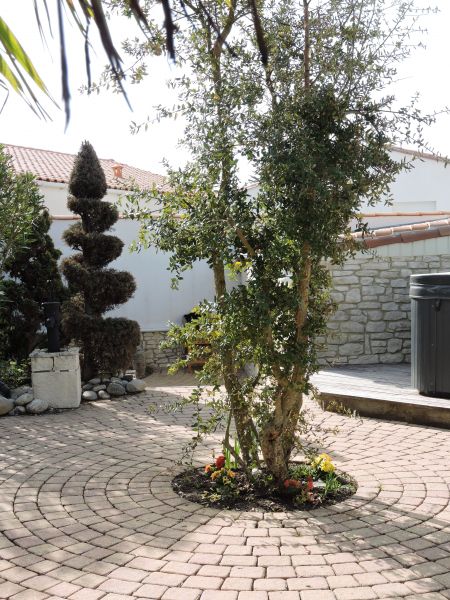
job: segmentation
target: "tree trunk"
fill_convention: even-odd
[[[228,361],[224,361],[223,370],[224,383],[230,403],[231,412],[235,423],[237,439],[238,439],[242,458],[246,466],[256,462],[257,456],[257,451],[254,444],[252,420],[248,409],[245,396],[239,388],[239,381],[234,373],[231,365],[227,365]]]
[[[242,392],[238,376],[236,370],[232,349],[226,349],[222,355],[222,374],[232,413],[236,428],[236,432],[240,447],[243,460],[247,466],[256,458],[254,446],[252,419],[247,405],[245,396]],[[216,261],[213,267],[216,297],[219,304],[222,302],[226,292],[225,272],[223,263]]]
[[[269,471],[274,477],[279,486],[282,486],[284,481],[289,477],[289,462],[295,443],[295,436],[303,400],[303,394],[293,389],[280,391],[280,396],[276,402],[276,408],[272,418],[263,429],[261,439],[261,448],[265,464]]]

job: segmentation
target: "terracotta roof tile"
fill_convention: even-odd
[[[76,155],[59,152],[33,148],[5,144],[4,148],[12,156],[12,164],[17,172],[31,172],[38,180],[51,182],[68,183],[74,160]],[[133,190],[136,186],[142,189],[149,189],[155,185],[159,188],[164,188],[165,178],[160,175],[121,163],[113,159],[99,159],[105,174],[108,188],[127,191]],[[113,167],[122,164],[122,178],[115,177]]]
[[[369,218],[373,218],[384,217],[382,218],[391,217],[396,217],[426,216],[439,216],[450,215],[450,211],[419,211],[409,212],[405,211],[401,212],[394,212],[388,211],[386,212],[373,212],[361,213],[361,217]]]
[[[352,234],[355,239],[359,241],[367,248],[373,248],[391,244],[405,243],[409,243],[422,240],[450,236],[450,216],[449,218],[433,221],[396,226],[374,230],[367,235],[360,232],[356,232]]]
[[[389,149],[394,152],[410,155],[423,160],[434,160],[440,162],[448,163],[450,160],[448,157],[436,154],[409,149],[391,145]]]

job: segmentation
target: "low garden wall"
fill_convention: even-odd
[[[320,340],[325,346],[319,355],[321,364],[365,364],[410,362],[410,317],[409,276],[414,273],[438,272],[450,270],[450,254],[418,257],[382,257],[367,253],[350,260],[342,267],[332,269],[334,284],[333,296],[337,304],[337,310],[329,321],[329,333]]]
[[[160,346],[164,340],[166,335],[166,331],[142,331],[142,343],[144,351],[145,361],[146,366],[155,371],[166,370],[180,355],[180,350],[174,349],[161,349]]]

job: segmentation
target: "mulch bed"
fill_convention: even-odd
[[[180,496],[191,502],[214,508],[237,510],[248,512],[277,512],[302,510],[307,511],[341,502],[352,496],[358,488],[356,480],[346,473],[339,471],[335,472],[342,486],[339,490],[316,502],[305,502],[300,505],[294,502],[294,495],[287,493],[280,493],[278,489],[255,483],[249,481],[242,472],[236,471],[235,481],[239,491],[239,495],[232,497],[222,497],[217,501],[212,501],[208,496],[217,491],[217,486],[204,472],[204,467],[191,468],[177,475],[172,481],[172,487]]]

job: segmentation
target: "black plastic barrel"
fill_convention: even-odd
[[[412,386],[422,394],[429,396],[450,397],[450,273],[410,275],[411,317],[411,364]]]

